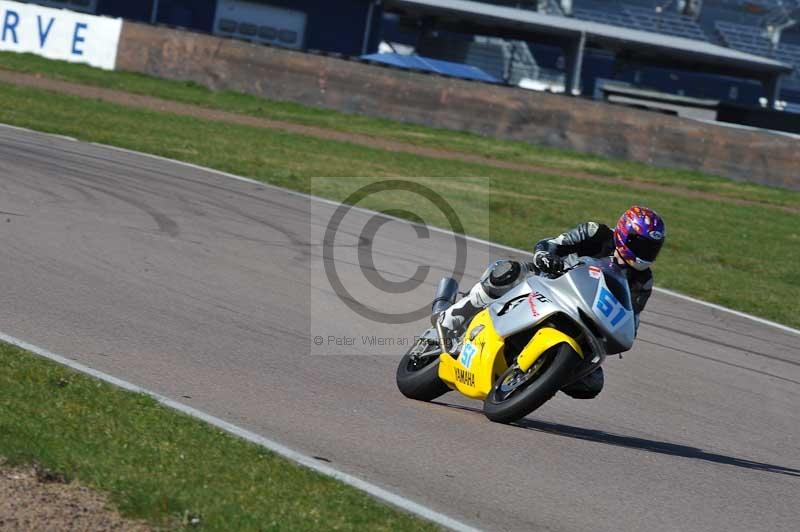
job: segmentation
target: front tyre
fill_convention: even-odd
[[[509,423],[520,419],[537,409],[555,395],[570,376],[575,366],[582,361],[573,348],[563,342],[544,353],[527,372],[522,372],[516,364],[512,365],[495,383],[484,402],[484,413],[492,422]]]
[[[398,366],[396,374],[396,380],[398,388],[403,395],[412,399],[424,401],[430,401],[437,398],[451,389],[438,377],[439,357],[441,351],[435,342],[421,338],[403,357]]]

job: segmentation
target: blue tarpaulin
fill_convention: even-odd
[[[365,55],[361,57],[362,59],[380,62],[401,68],[421,70],[466,79],[482,81],[492,83],[501,83],[501,81],[485,72],[479,68],[469,65],[427,58],[415,55],[402,55],[394,53],[385,53],[381,54],[375,54]]]

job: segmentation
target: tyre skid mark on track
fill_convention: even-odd
[[[703,323],[677,315],[660,312],[653,309],[647,308],[647,316],[656,315],[665,317],[671,319],[689,323],[693,325],[697,325],[711,329],[747,338],[761,342],[768,342],[776,346],[787,348],[800,352],[800,345],[796,344],[792,345],[776,341],[774,338],[766,338],[743,332],[731,328],[709,323]]]
[[[711,361],[721,364],[745,370],[798,385],[800,385],[800,381],[796,381],[791,379],[753,368],[731,362],[700,354],[679,348],[640,338],[638,338],[638,342],[646,343],[692,356]]]
[[[142,156],[166,162],[248,183],[262,187],[281,191],[288,194],[338,207],[339,202],[284,188],[269,184],[253,179],[206,167],[169,158],[99,143],[90,143],[96,146],[138,156]],[[709,308],[717,310],[761,324],[775,328],[787,333],[800,336],[800,330],[772,321],[719,305],[711,303],[664,288],[654,287],[654,291],[687,301]],[[482,244],[492,249],[509,251],[522,256],[529,256],[530,252],[509,246],[495,243],[479,238],[467,235],[459,235],[472,242]],[[416,227],[418,224],[410,221],[361,207],[353,206],[352,210],[374,215],[380,215],[390,219]],[[457,236],[451,231],[433,226],[425,226],[427,229],[452,236]],[[40,133],[29,129],[31,133]],[[216,187],[226,190],[222,187]]]
[[[667,331],[671,333],[677,334],[730,349],[750,355],[754,355],[770,359],[797,366],[800,366],[800,361],[781,357],[761,352],[713,339],[697,334],[688,332],[684,330],[666,326],[653,322],[643,320],[640,322],[651,327]]]

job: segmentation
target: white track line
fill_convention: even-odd
[[[447,528],[460,532],[479,532],[479,530],[418,503],[366,481],[335,469],[279,443],[254,433],[199,410],[105,373],[99,371],[9,335],[0,332],[0,341],[8,343],[75,370],[128,391],[147,395],[169,408],[203,421],[231,434],[265,448],[289,460],[323,475],[333,478],[368,494],[393,506]]]
[[[73,137],[59,134],[42,132],[23,127],[16,126],[5,124],[0,123],[0,127],[8,129],[26,132],[52,137],[72,142],[78,142],[78,139]]]

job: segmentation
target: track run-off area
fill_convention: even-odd
[[[2,332],[286,446],[321,463],[477,528],[489,530],[649,530],[796,530],[800,517],[800,337],[796,333],[662,292],[655,293],[644,314],[634,350],[606,363],[606,388],[595,401],[576,401],[561,394],[515,427],[490,423],[479,411],[481,404],[448,393],[433,405],[407,400],[395,389],[395,368],[406,347],[379,343],[420,333],[428,321],[390,325],[352,312],[326,276],[323,238],[337,204],[182,164],[57,137],[3,127],[0,132],[0,328]],[[341,222],[331,263],[352,298],[384,308],[415,309],[429,304],[437,280],[451,271],[455,249],[453,235],[432,230],[423,239],[412,225],[393,220],[379,224],[369,245],[376,274],[400,281],[429,268],[419,288],[392,296],[377,293],[358,264],[367,212],[353,209]],[[515,252],[469,240],[465,284],[473,283],[491,258],[515,256]]]

